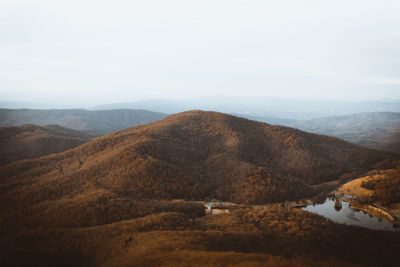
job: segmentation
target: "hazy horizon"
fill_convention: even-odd
[[[199,2],[175,1],[80,1],[56,2],[48,0],[31,1],[25,0],[3,0],[0,4],[0,98],[2,102],[30,102],[39,104],[48,103],[61,106],[89,107],[108,103],[131,102],[155,98],[172,99],[198,98],[213,95],[268,97],[291,99],[358,100],[400,99],[400,3],[396,1],[337,1],[333,2],[309,1],[305,3],[296,1],[281,1],[277,3],[254,1],[203,1]]]
[[[310,98],[292,97],[255,96],[249,95],[245,96],[225,95],[220,94],[212,95],[208,95],[197,97],[178,98],[166,97],[160,97],[136,99],[127,99],[119,101],[109,101],[90,103],[82,101],[65,101],[65,99],[54,99],[49,95],[20,92],[14,94],[14,92],[1,92],[3,97],[0,98],[0,108],[21,109],[88,109],[113,109],[114,105],[118,110],[120,106],[128,105],[130,109],[145,109],[157,111],[159,107],[149,108],[141,108],[140,105],[154,103],[158,104],[163,103],[167,103],[170,105],[177,104],[182,104],[189,107],[185,110],[194,109],[201,109],[201,106],[208,106],[225,104],[231,102],[232,106],[240,107],[252,104],[256,106],[260,106],[264,100],[265,104],[274,103],[278,107],[284,108],[278,103],[295,103],[303,105],[308,104],[311,109],[314,104],[318,106],[325,103],[346,104],[356,103],[360,104],[377,103],[387,104],[395,103],[399,103],[399,108],[384,110],[385,111],[399,112],[400,108],[400,98],[378,98],[374,99],[350,98]],[[138,103],[139,108],[133,108]],[[374,112],[372,109],[370,112]]]

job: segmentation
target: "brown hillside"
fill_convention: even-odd
[[[398,266],[399,261],[400,235],[394,232],[374,231],[358,227],[335,224],[322,217],[304,211],[273,206],[255,209],[238,209],[229,214],[214,216],[209,215],[196,220],[196,224],[192,225],[185,214],[180,212],[164,212],[104,225],[81,228],[50,228],[27,230],[0,238],[0,266],[158,266],[282,266],[328,266]]]
[[[244,208],[240,206],[230,214],[205,216],[203,202],[166,200],[170,198],[200,199],[213,197],[245,203],[258,203],[297,198],[318,193],[313,191],[311,185],[334,179],[345,173],[370,168],[375,163],[391,156],[386,153],[365,149],[334,138],[312,134],[289,128],[273,126],[219,113],[193,111],[175,115],[158,122],[133,128],[95,139],[72,150],[32,160],[19,161],[0,168],[0,266],[227,266],[238,264],[237,266],[351,266],[351,264],[396,266],[400,235],[334,224],[321,217],[299,210],[290,210],[279,205],[261,208]]]
[[[300,198],[315,194],[310,185],[317,184],[336,179],[343,174],[372,167],[375,163],[384,159],[388,154],[359,147],[334,138],[307,133],[291,128],[274,126],[216,112],[191,111],[171,116],[157,122],[120,131],[94,140],[70,151],[33,160],[25,160],[0,168],[2,178],[1,185],[1,208],[7,207],[14,211],[27,205],[38,205],[42,202],[62,199],[69,203],[79,202],[79,206],[86,205],[86,196],[101,197],[110,195],[135,199],[165,199],[178,198],[193,199],[216,198],[241,203],[262,203]]]
[[[78,146],[90,140],[92,136],[86,132],[78,131],[55,125],[39,126],[28,124],[18,127],[0,127],[0,166],[17,160],[34,158],[51,154],[62,152]]]

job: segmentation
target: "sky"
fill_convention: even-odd
[[[340,0],[332,1],[310,0],[301,1],[221,0],[183,1],[167,0],[114,0],[110,1],[94,0],[65,1],[47,0],[0,0],[0,101],[71,103],[84,106],[158,98],[180,99],[218,95],[274,97],[297,99],[350,99],[354,100],[387,99],[400,99],[400,0]]]

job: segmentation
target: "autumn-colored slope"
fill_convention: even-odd
[[[300,198],[315,194],[310,185],[336,179],[343,174],[358,170],[369,169],[377,162],[390,156],[386,153],[365,149],[334,138],[307,133],[292,128],[273,126],[216,112],[190,111],[171,116],[161,121],[120,131],[94,140],[70,151],[33,160],[20,161],[0,168],[1,180],[0,208],[11,212],[16,217],[19,210],[31,206],[38,210],[43,209],[49,201],[58,201],[59,209],[68,209],[71,213],[77,206],[81,210],[101,199],[119,198],[140,199],[162,199],[181,198],[197,200],[209,197],[241,203],[262,203]]]
[[[0,127],[0,166],[17,160],[34,158],[46,155],[62,152],[78,146],[90,140],[93,136],[88,133],[74,130],[56,125],[38,126],[30,124],[17,127]]]
[[[320,216],[300,210],[283,208],[278,205],[262,208],[235,209],[232,213],[215,216],[210,215],[196,220],[196,224],[192,224],[187,216],[181,212],[165,212],[99,226],[76,228],[52,228],[24,230],[15,234],[9,233],[4,237],[0,236],[0,266],[7,266],[283,266],[398,266],[399,259],[400,235],[395,232],[375,231],[358,227],[336,224]]]
[[[154,123],[128,129],[95,139],[72,150],[32,160],[19,161],[0,168],[0,265],[9,266],[101,266],[151,266],[242,265],[266,264],[272,266],[344,266],[355,263],[376,265],[382,262],[389,266],[398,261],[393,256],[398,249],[398,235],[339,225],[329,222],[324,218],[301,211],[288,210],[277,205],[263,209],[238,209],[220,217],[205,216],[203,203],[187,201],[166,201],[171,198],[202,199],[209,197],[243,203],[262,203],[302,197],[317,194],[311,185],[338,178],[341,174],[369,169],[377,162],[392,156],[383,152],[365,149],[334,138],[312,134],[285,127],[278,127],[214,112],[191,111],[175,115]]]

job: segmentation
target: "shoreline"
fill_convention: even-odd
[[[335,198],[348,203],[352,209],[365,212],[372,216],[374,216],[396,225],[400,226],[400,216],[398,216],[396,212],[389,207],[384,207],[380,206],[376,203],[370,204],[361,204],[356,202],[355,200],[358,199],[354,196],[350,195],[349,196],[338,193],[340,192],[335,192]]]

